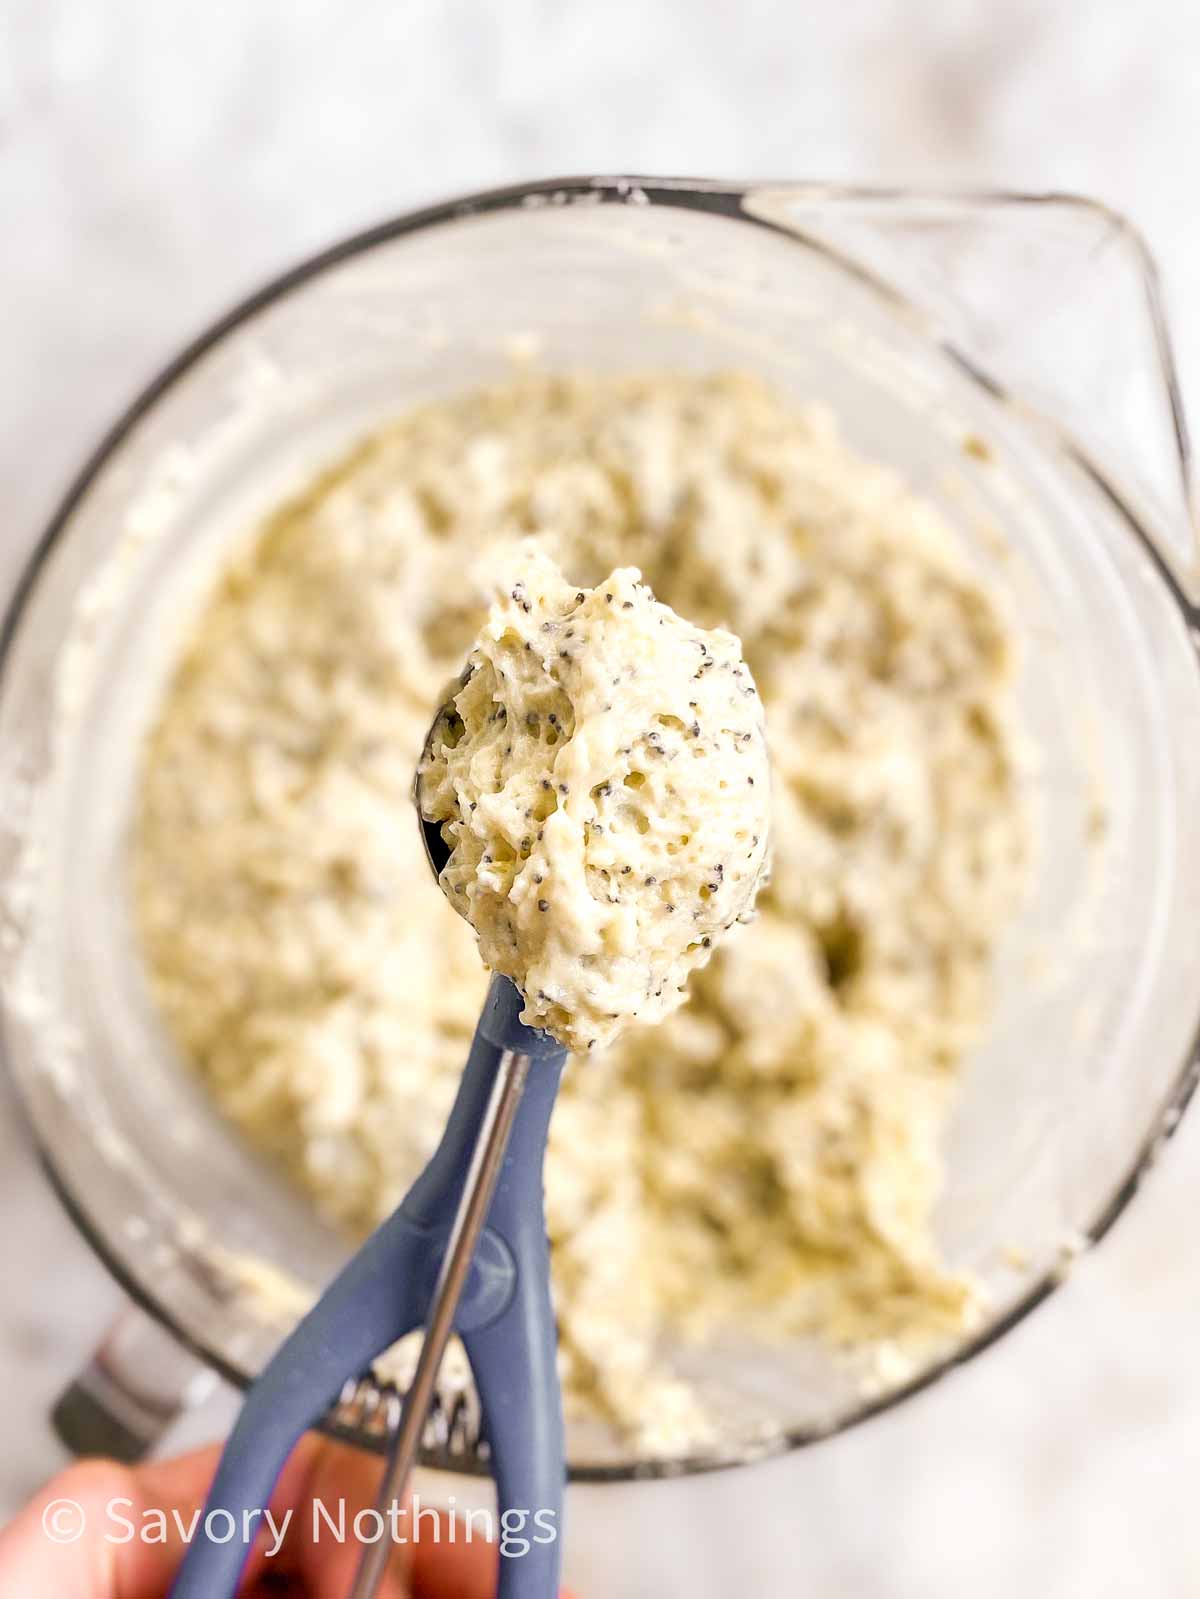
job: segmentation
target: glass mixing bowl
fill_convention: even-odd
[[[1194,956],[1194,892],[1200,880],[1200,639],[1185,436],[1152,270],[1136,235],[1104,209],[1074,200],[896,195],[805,186],[584,179],[485,194],[402,218],[349,241],[272,283],[202,336],[131,406],[74,484],[24,574],[4,628],[0,697],[0,840],[4,1047],[48,1167],[66,1203],[127,1290],[196,1355],[240,1384],[252,1379],[296,1312],[278,1273],[317,1289],[347,1249],[234,1135],[172,1053],[144,993],[123,895],[125,837],[137,741],[169,665],[169,637],[230,537],[358,436],[420,400],[505,375],[522,350],[552,369],[751,368],[797,397],[829,403],[854,447],[892,465],[957,524],[977,566],[1009,594],[1023,640],[1019,706],[1032,751],[1040,846],[1029,900],[997,957],[994,1022],[970,1063],[946,1146],[947,1176],[936,1229],[949,1260],[979,1276],[991,1298],[985,1326],[897,1387],[866,1394],[844,1365],[814,1344],[768,1351],[730,1339],[703,1357],[679,1350],[676,1364],[714,1392],[728,1431],[711,1454],[666,1466],[636,1459],[599,1427],[571,1430],[572,1475],[610,1477],[720,1465],[822,1437],[905,1395],[989,1344],[1053,1289],[1072,1254],[1112,1224],[1194,1086],[1200,989]],[[168,1411],[172,1383],[129,1330],[104,1355],[111,1405],[138,1431],[137,1401]],[[340,1424],[376,1442],[390,1414],[367,1396]],[[442,1455],[465,1464],[451,1427]]]

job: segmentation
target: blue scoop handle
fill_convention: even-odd
[[[349,1379],[358,1377],[394,1341],[424,1322],[479,1130],[505,1050],[531,1056],[531,1066],[506,1156],[455,1321],[473,1370],[496,1483],[502,1540],[498,1599],[555,1599],[560,1574],[565,1453],[545,1224],[542,1174],[546,1137],[566,1052],[552,1040],[520,1022],[521,996],[507,978],[493,976],[446,1131],[435,1154],[398,1209],[369,1237],[271,1359],[249,1390],[221,1458],[199,1526],[171,1589],[171,1599],[232,1599],[250,1550],[237,1539],[218,1544],[205,1535],[209,1510],[229,1510],[240,1527],[244,1511],[265,1509],[281,1470],[302,1434],[326,1415]]]

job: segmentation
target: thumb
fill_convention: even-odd
[[[200,1506],[215,1460],[215,1451],[207,1450],[165,1466],[133,1470],[106,1459],[76,1463],[50,1481],[0,1534],[0,1594],[63,1594],[78,1599],[162,1599],[183,1552],[183,1528]],[[142,1537],[147,1512],[155,1512],[153,1527]]]

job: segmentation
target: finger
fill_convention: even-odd
[[[321,1597],[348,1590],[366,1545],[380,1537],[390,1541],[393,1530],[390,1520],[379,1521],[374,1511],[384,1462],[362,1451],[311,1434],[301,1442],[282,1473],[270,1506],[277,1524],[292,1511],[282,1549],[262,1568],[296,1580],[306,1593]],[[408,1599],[409,1550],[399,1543],[390,1553],[385,1577],[378,1591],[378,1599]],[[403,1518],[397,1522],[401,1538],[405,1535]]]
[[[161,1514],[169,1518],[174,1535],[169,1554],[169,1576],[174,1576],[185,1551],[199,1534],[206,1503],[223,1447],[216,1443],[168,1460],[149,1462],[134,1469],[132,1476],[138,1496],[138,1512],[145,1523],[157,1526]],[[239,1587],[250,1586],[262,1569],[269,1549],[275,1542],[273,1528],[278,1525],[260,1514],[245,1516],[245,1506],[224,1507],[237,1519],[232,1536],[251,1545]],[[119,1599],[126,1599],[122,1589]]]
[[[383,1463],[363,1452],[309,1433],[298,1444],[283,1469],[269,1501],[268,1515],[257,1517],[253,1549],[242,1576],[248,1590],[266,1573],[291,1579],[314,1596],[348,1587],[363,1547],[355,1529],[355,1516],[373,1508]],[[136,1473],[144,1504],[180,1506],[183,1516],[197,1515],[216,1467],[220,1449],[208,1448],[189,1456],[141,1467]],[[398,1548],[377,1599],[405,1599],[406,1552]],[[177,1562],[181,1551],[176,1541],[174,1558]]]
[[[498,1579],[499,1553],[496,1543],[472,1534],[471,1522],[466,1519],[422,1505],[418,1514],[408,1516],[412,1537],[411,1554],[412,1599],[494,1599]],[[560,1591],[560,1599],[575,1599],[566,1589]]]
[[[408,1517],[413,1541],[411,1547],[411,1574],[413,1599],[492,1599],[496,1591],[499,1558],[496,1545],[473,1534],[469,1523],[445,1511],[435,1511],[422,1504],[419,1514]]]
[[[219,1446],[210,1446],[182,1456],[129,1469],[106,1459],[77,1463],[53,1479],[0,1534],[0,1593],[61,1593],[73,1599],[162,1599],[197,1528],[220,1453]],[[273,1562],[277,1528],[287,1524],[308,1525],[308,1500],[313,1492],[346,1494],[355,1508],[368,1502],[373,1464],[368,1457],[307,1437],[286,1465],[271,1501],[272,1521],[257,1517],[254,1548],[245,1573],[247,1587]],[[279,1559],[279,1567],[309,1581],[304,1536],[289,1540],[295,1560]],[[402,1599],[404,1589],[383,1589],[383,1599]],[[318,1572],[313,1591],[320,1592]]]
[[[184,1541],[181,1526],[200,1505],[215,1463],[215,1451],[208,1450],[172,1463],[173,1472],[162,1467],[133,1470],[108,1460],[76,1463],[50,1481],[0,1535],[0,1593],[61,1593],[75,1599],[160,1599],[181,1557]],[[163,1512],[148,1525],[145,1512]]]

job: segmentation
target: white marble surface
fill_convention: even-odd
[[[877,0],[835,8],[747,3],[396,3],[392,0],[262,0],[241,7],[198,0],[0,0],[0,567],[7,581],[71,468],[123,400],[188,334],[259,278],[342,233],[426,198],[524,176],[593,169],[1003,184],[1088,190],[1127,210],[1145,229],[1165,266],[1186,378],[1200,394],[1200,223],[1191,171],[1200,125],[1200,15],[1178,0],[941,1]],[[1043,1599],[1200,1595],[1200,1520],[1194,1511],[1200,1439],[1200,1260],[1194,1243],[1200,1168],[1199,1111],[1113,1238],[1054,1301],[996,1351],[911,1406],[796,1459],[704,1482],[576,1494],[568,1564],[584,1593],[631,1599],[663,1593],[821,1595],[823,1599],[989,1599],[1019,1591]],[[8,1440],[0,1466],[0,1512],[5,1512],[60,1460],[43,1415],[117,1295],[55,1206],[8,1114],[0,1127],[0,1379]],[[196,1424],[215,1430],[229,1401]]]

